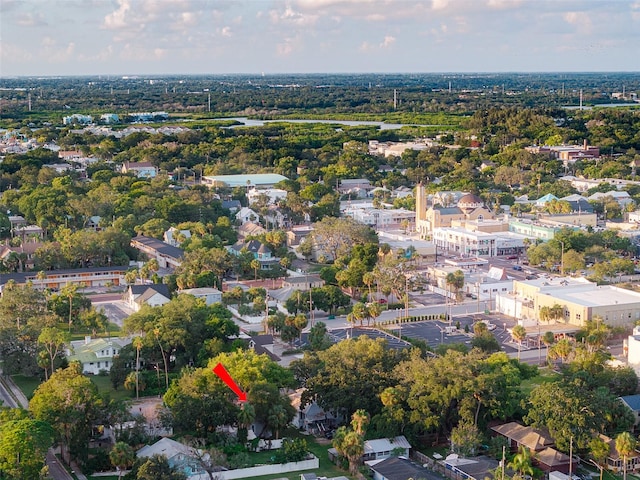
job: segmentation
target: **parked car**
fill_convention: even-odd
[[[514,260],[518,259],[518,256],[516,255],[511,255],[506,258],[509,260]]]
[[[517,271],[521,271],[523,270],[522,266],[518,265],[515,265],[514,264],[513,269]]]

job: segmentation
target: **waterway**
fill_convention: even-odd
[[[250,119],[246,117],[230,117],[228,118],[218,118],[213,120],[222,121],[227,121],[232,120],[242,123],[242,125],[235,125],[228,128],[245,127],[259,127],[264,126],[269,123],[314,123],[351,126],[374,126],[378,127],[382,130],[392,130],[399,129],[406,126],[421,127],[446,127],[442,125],[401,124],[389,123],[373,121],[360,121],[338,120],[325,120],[303,119],[289,119],[267,120],[262,120]]]

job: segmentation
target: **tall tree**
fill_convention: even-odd
[[[46,422],[27,418],[21,418],[0,423],[0,478],[20,480],[29,480],[40,478],[40,474],[43,468],[47,450],[51,447],[54,441],[55,433],[51,426]]]
[[[623,458],[623,480],[627,480],[627,460],[630,455],[634,453],[637,445],[637,440],[627,431],[621,433],[616,437],[615,442],[616,449]]]
[[[82,375],[81,366],[77,363],[72,363],[68,368],[58,370],[52,374],[50,378],[36,389],[29,405],[30,410],[36,419],[49,423],[56,431],[61,444],[62,457],[68,463],[72,457],[86,459],[89,436],[93,422],[98,416],[102,403],[95,386],[87,376]]]
[[[128,444],[124,442],[116,442],[109,453],[109,458],[111,462],[118,470],[118,478],[122,478],[122,472],[133,464],[136,457],[133,448]]]

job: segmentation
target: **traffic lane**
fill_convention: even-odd
[[[15,401],[13,397],[5,386],[4,382],[0,382],[0,404],[5,407],[14,408],[19,408]]]
[[[61,465],[51,449],[47,453],[46,459],[46,463],[48,467],[49,472],[49,476],[54,480],[73,480],[73,478],[62,465]]]

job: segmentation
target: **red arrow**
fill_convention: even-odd
[[[213,371],[233,392],[237,395],[240,402],[247,402],[247,397],[246,393],[242,391],[232,378],[228,372],[222,364],[218,363],[213,369]]]

